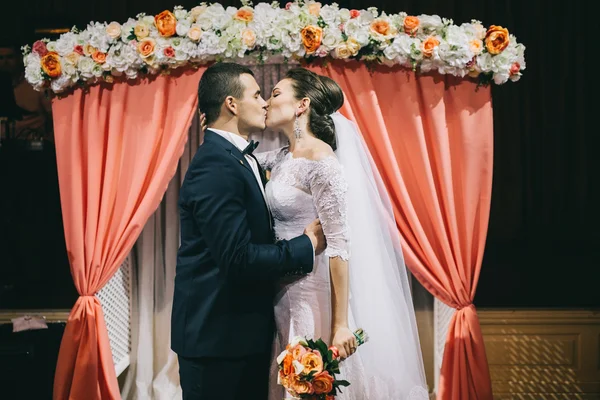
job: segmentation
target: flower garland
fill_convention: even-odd
[[[26,80],[36,89],[61,93],[72,87],[83,87],[102,81],[111,83],[117,78],[130,79],[162,73],[185,66],[197,66],[212,61],[237,61],[243,63],[262,63],[274,57],[283,62],[294,60],[310,62],[319,59],[357,60],[388,65],[400,65],[421,72],[436,71],[442,74],[476,77],[484,84],[517,81],[525,68],[524,47],[506,28],[493,25],[486,28],[478,21],[454,25],[452,20],[433,15],[410,16],[405,13],[387,14],[372,7],[365,10],[352,10],[341,8],[336,4],[326,5],[316,2],[295,1],[280,8],[279,3],[260,3],[255,6],[245,0],[239,8],[203,3],[188,11],[177,5],[173,11],[166,10],[155,16],[140,14],[124,23],[91,22],[82,32],[74,28],[54,41],[43,39],[23,48]]]

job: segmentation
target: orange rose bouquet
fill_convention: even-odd
[[[277,358],[279,370],[278,375],[278,382],[294,397],[300,399],[323,400],[330,400],[334,399],[341,387],[346,387],[350,385],[348,381],[336,379],[336,375],[340,373],[339,365],[340,361],[338,349],[333,346],[328,347],[322,339],[314,340],[301,337],[296,337]],[[368,336],[361,328],[354,332],[359,347],[368,340]]]

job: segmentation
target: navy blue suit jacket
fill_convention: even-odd
[[[273,307],[275,280],[285,276],[306,274],[313,269],[313,247],[306,234],[289,241],[275,242],[271,226],[271,217],[259,185],[247,160],[234,145],[214,132],[207,130],[203,142],[190,165],[181,188],[179,204],[181,229],[181,241],[177,260],[172,317],[172,348],[178,355],[186,357],[238,357],[267,352],[271,350],[274,328]]]

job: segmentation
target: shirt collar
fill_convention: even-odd
[[[249,143],[249,142],[242,137],[238,135],[231,132],[226,131],[212,128],[208,128],[212,131],[216,133],[224,138],[230,142],[235,146],[241,151],[247,147]]]

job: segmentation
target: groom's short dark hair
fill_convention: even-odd
[[[198,89],[198,104],[200,111],[206,115],[206,123],[209,125],[218,119],[223,104],[227,96],[232,96],[238,98],[243,98],[244,87],[240,79],[240,75],[247,74],[254,76],[253,72],[248,67],[233,63],[215,63],[206,70],[201,78]]]

